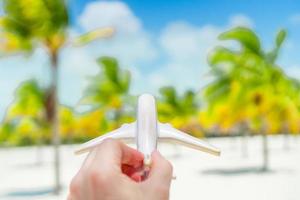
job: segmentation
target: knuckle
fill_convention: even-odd
[[[106,151],[110,151],[115,153],[119,151],[121,151],[123,143],[120,141],[116,139],[111,138],[107,138],[102,141],[101,145],[98,146],[97,151],[100,152],[104,153]]]
[[[92,169],[90,170],[89,170],[87,174],[87,178],[88,180],[92,180],[92,181],[96,179],[101,179],[101,175],[98,170]]]
[[[88,179],[89,181],[92,185],[97,187],[101,186],[101,187],[105,185],[109,182],[109,177],[110,177],[109,173],[102,173],[97,169],[91,169],[88,174]]]

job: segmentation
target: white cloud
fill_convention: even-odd
[[[101,27],[108,26],[115,28],[116,34],[111,39],[100,42],[96,42],[91,46],[96,57],[97,56],[105,54],[117,57],[126,65],[134,65],[138,63],[141,63],[155,59],[157,56],[156,48],[153,44],[151,36],[143,28],[140,21],[125,3],[117,1],[97,1],[88,4],[79,18],[79,23],[85,32]]]
[[[188,89],[192,89],[197,90],[207,84],[211,78],[205,75],[209,69],[207,63],[207,55],[214,47],[221,44],[233,46],[237,44],[220,42],[217,38],[220,33],[234,26],[245,26],[252,27],[254,24],[251,19],[244,15],[238,14],[239,15],[232,16],[224,27],[211,25],[197,26],[181,21],[173,22],[167,25],[162,32],[159,41],[161,45],[162,52],[168,56],[161,67],[149,75],[149,81],[151,86],[157,88],[161,86],[161,84],[168,85],[174,85],[181,91]]]
[[[121,66],[128,69],[132,72],[133,86],[133,91],[137,93],[145,81],[142,75],[140,68],[146,64],[150,63],[158,57],[158,50],[155,44],[155,40],[148,32],[144,30],[140,21],[133,13],[129,7],[125,3],[118,1],[98,1],[88,4],[79,18],[79,23],[83,30],[87,31],[95,29],[99,27],[110,26],[116,29],[116,34],[111,39],[95,42],[89,46],[89,53],[95,58],[104,55],[112,56],[118,58]]]
[[[192,58],[197,59],[203,53],[208,50],[209,47],[213,46],[216,42],[216,38],[220,31],[217,27],[212,26],[196,27],[188,23],[179,21],[180,22],[174,22],[168,25],[163,31],[160,38],[160,42],[163,49],[172,59],[179,60],[186,60]]]
[[[285,73],[289,76],[299,80],[300,74],[300,65],[292,65],[294,66],[284,68]]]
[[[62,53],[61,57],[64,58],[60,63],[60,84],[59,93],[60,99],[63,104],[72,105],[76,105],[81,97],[87,84],[87,77],[94,75],[99,71],[99,67],[95,60],[89,53],[85,48],[66,48]]]
[[[242,26],[252,28],[254,27],[254,24],[252,20],[248,17],[242,14],[237,14],[232,16],[231,16],[229,20],[229,26],[235,27],[236,26]]]
[[[247,16],[240,14],[231,16],[226,26],[222,27],[214,26],[209,24],[204,26],[195,26],[183,21],[172,22],[165,27],[157,39],[151,36],[143,27],[141,22],[125,3],[117,1],[103,2],[98,1],[89,4],[84,10],[79,19],[80,26],[86,31],[105,26],[111,26],[115,28],[117,33],[112,39],[94,43],[92,46],[90,54],[94,54],[94,57],[101,55],[108,55],[117,57],[121,65],[133,71],[133,92],[136,93],[147,91],[156,91],[161,86],[166,84],[175,85],[182,90],[189,88],[197,89],[204,84],[201,75],[208,70],[206,62],[206,57],[211,48],[220,43],[217,39],[218,34],[230,27],[240,25],[253,27],[253,22]],[[145,65],[149,66],[149,63],[155,63],[154,70],[148,71],[146,75],[141,68]],[[177,82],[180,78],[180,83]]]
[[[169,79],[166,78],[161,75],[166,73],[162,70],[158,70],[158,71],[155,72],[157,73],[153,73],[148,76],[148,78],[152,86],[154,86],[154,88],[158,88],[162,86],[171,84]],[[171,71],[169,75],[172,73]]]
[[[100,41],[96,41],[85,47],[75,49],[69,47],[62,51],[60,63],[60,82],[59,93],[61,102],[65,104],[74,105],[78,102],[87,83],[87,76],[97,74],[99,67],[95,60],[97,57],[105,55],[118,58],[120,66],[131,71],[132,75],[132,93],[137,94],[145,92],[157,93],[159,87],[166,85],[174,85],[178,90],[182,91],[188,88],[198,89],[209,81],[204,74],[208,69],[206,61],[206,57],[211,48],[219,44],[217,37],[219,33],[234,25],[253,25],[250,19],[242,15],[232,16],[225,27],[214,26],[210,24],[203,26],[196,26],[183,21],[172,22],[165,27],[159,35],[154,36],[145,30],[140,21],[126,4],[120,1],[97,1],[88,4],[79,18],[79,25],[83,32],[89,31],[99,27],[110,26],[114,27],[118,33],[110,39]],[[0,105],[0,112],[3,113],[3,109],[12,99],[14,90],[21,81],[33,77],[38,77],[45,85],[50,78],[44,75],[49,73],[49,64],[47,55],[43,52],[37,51],[28,61],[23,59],[11,59],[15,61],[6,62],[1,61],[1,67],[7,65],[5,70],[1,69],[0,78],[0,87],[5,88],[0,91],[1,100]],[[78,32],[70,29],[70,35],[77,36]]]
[[[5,114],[6,109],[12,101],[14,97],[14,93],[19,84],[24,81],[33,78],[39,80],[40,84],[46,85],[49,79],[45,71],[48,65],[48,58],[46,52],[39,48],[33,52],[32,56],[28,57],[22,56],[14,56],[2,58],[0,64],[0,98],[0,121]]]
[[[93,30],[94,29],[100,27],[110,26],[118,28],[118,31],[129,33],[135,33],[141,30],[141,24],[139,19],[135,16],[130,9],[125,3],[117,1],[111,1],[99,2],[95,1],[97,2],[92,2],[87,5],[84,10],[82,14],[79,18],[79,22],[82,27],[87,31]]]
[[[300,13],[296,13],[298,14],[292,14],[294,15],[290,16],[289,20],[291,24],[292,23],[294,25],[299,25],[300,23]]]
[[[196,90],[205,83],[204,78],[201,74],[208,70],[206,60],[207,53],[216,45],[218,44],[217,37],[222,29],[219,27],[208,25],[201,27],[197,27],[186,22],[178,21],[180,22],[174,22],[166,26],[161,35],[160,40],[162,51],[168,56],[162,67],[158,69],[149,75],[149,81],[152,87],[158,88],[164,85],[174,85],[180,91],[187,89],[194,89]]]

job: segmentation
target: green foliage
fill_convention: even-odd
[[[219,46],[210,54],[208,59],[214,79],[204,90],[205,107],[201,110],[208,113],[205,117],[207,121],[212,120],[214,127],[229,128],[236,127],[242,123],[247,124],[253,133],[260,131],[265,121],[269,122],[270,132],[277,132],[287,127],[291,131],[298,131],[299,114],[300,106],[299,95],[300,82],[287,77],[276,63],[278,57],[287,35],[286,30],[280,30],[275,37],[273,50],[266,51],[262,48],[259,38],[251,29],[243,27],[236,27],[218,36],[222,40],[232,40],[240,43],[241,49],[237,50]],[[111,57],[102,57],[97,60],[101,71],[91,78],[81,103],[91,105],[92,109],[84,113],[76,113],[73,108],[59,106],[60,125],[59,127],[61,136],[64,142],[81,141],[93,138],[106,131],[112,130],[125,121],[132,121],[133,115],[126,106],[133,102],[129,93],[131,79],[129,71],[121,69],[117,60]],[[60,0],[4,0],[5,13],[0,22],[0,35],[4,37],[5,44],[1,46],[1,50],[7,52],[23,51],[30,52],[37,43],[42,43],[55,57],[67,40],[66,32],[69,22],[65,2]],[[14,100],[0,128],[0,145],[22,145],[37,144],[42,137],[49,144],[50,138],[50,127],[47,118],[47,96],[50,92],[39,86],[37,82],[32,79],[21,84],[16,91]],[[199,130],[199,123],[195,117],[199,110],[198,100],[196,94],[189,90],[180,95],[173,86],[161,88],[157,104],[160,120],[173,123],[176,127],[192,132],[195,128]],[[96,30],[83,35],[72,41],[74,45],[80,46],[102,37],[110,36],[113,32],[110,28],[103,30]],[[276,123],[283,127],[278,127],[270,122]]]
[[[36,80],[29,80],[23,82],[16,90],[14,99],[7,111],[1,133],[0,139],[0,143],[3,142],[12,145],[26,145],[33,144],[37,142],[42,138],[44,138],[44,141],[49,141],[48,131],[49,125],[46,118],[46,113],[44,104],[45,102],[45,89],[39,86]]]
[[[83,102],[101,106],[109,105],[116,108],[120,107],[122,97],[126,95],[129,89],[130,83],[130,75],[129,71],[121,70],[118,63],[116,59],[109,57],[102,57],[97,60],[102,70],[95,77],[91,77],[91,81],[86,91],[86,95],[83,99]]]
[[[271,63],[274,63],[278,57],[280,49],[282,45],[286,38],[287,34],[287,32],[285,30],[281,29],[277,34],[277,35],[275,39],[275,43],[274,47],[271,51],[266,53],[265,56],[267,61]]]
[[[73,44],[73,45],[77,46],[81,46],[89,43],[98,39],[98,38],[109,37],[114,33],[114,29],[110,28],[104,28],[102,29],[97,29],[93,31],[91,31],[80,36],[74,39]]]
[[[290,124],[289,131],[298,129],[294,124],[298,120],[299,114],[299,88],[295,87],[294,81],[285,75],[276,62],[281,48],[286,37],[286,30],[280,30],[276,35],[274,48],[270,52],[264,51],[261,47],[258,37],[253,31],[247,28],[238,27],[221,34],[219,38],[223,40],[234,40],[240,43],[241,49],[236,51],[223,47],[217,47],[210,55],[209,60],[211,71],[215,78],[204,90],[204,94],[207,104],[206,110],[207,116],[212,118],[211,121],[227,130],[241,124],[248,124],[254,133],[257,129],[257,121],[264,122],[259,124],[259,126],[269,126],[268,132],[275,132],[282,131],[286,124]],[[275,123],[280,124],[277,128]]]
[[[204,136],[202,130],[197,118],[197,114],[199,110],[198,100],[196,95],[197,94],[190,90],[185,91],[183,94],[179,95],[176,90],[173,86],[167,86],[159,89],[160,93],[159,98],[157,98],[158,117],[161,122],[165,122],[170,123],[177,128],[190,134],[196,137]]]
[[[15,125],[11,122],[3,122],[0,126],[0,147],[2,143],[2,145],[8,145],[9,143],[9,139],[14,133],[15,135]]]
[[[223,33],[219,36],[219,39],[224,40],[234,40],[240,43],[241,44],[244,51],[251,51],[256,54],[259,55],[261,54],[261,47],[259,39],[255,33],[251,30],[249,28],[241,27],[237,27]]]
[[[105,111],[107,115],[107,118],[115,122],[115,127],[118,127],[124,119],[133,118],[129,116],[133,115],[131,112],[127,112],[125,108],[125,104],[129,104],[130,97],[128,93],[130,87],[131,77],[129,71],[123,70],[119,67],[118,61],[114,58],[110,57],[102,57],[98,59],[98,63],[101,68],[100,72],[95,76],[90,78],[90,82],[85,92],[85,95],[82,100],[83,103],[91,105],[94,107],[99,108]]]
[[[49,87],[45,90],[40,88],[36,82],[28,82],[22,85],[18,90],[13,104],[9,109],[8,115],[6,116],[6,120],[16,123],[16,133],[22,133],[22,135],[15,134],[11,137],[15,144],[27,144],[39,139],[43,132],[48,141],[50,125],[53,129],[52,133],[56,138],[56,146],[58,146],[59,140],[54,128],[57,122],[54,120],[57,115],[56,109],[57,101],[57,78],[59,66],[59,54],[61,49],[67,44],[73,43],[78,45],[82,45],[100,38],[110,36],[113,32],[112,28],[101,29],[97,29],[74,40],[70,40],[68,36],[69,16],[65,0],[3,0],[4,15],[0,19],[0,38],[1,36],[0,53],[3,55],[15,53],[31,53],[37,47],[43,46],[48,51],[51,64],[51,82]],[[24,129],[31,127],[31,131],[27,132],[18,131],[21,124]],[[26,138],[19,140],[23,134]],[[119,84],[125,84],[122,79]],[[110,94],[107,90],[106,94]]]
[[[12,104],[12,105],[8,111],[8,115],[7,116],[9,119],[14,118],[25,116],[36,117],[41,117],[43,116],[45,111],[44,108],[45,94],[45,90],[39,86],[36,80],[31,80],[21,83],[20,85],[17,89],[15,94],[15,98]]]
[[[51,51],[55,51],[62,46],[65,40],[66,28],[68,26],[69,22],[67,10],[64,0],[4,0],[3,5],[5,14],[1,20],[1,31],[4,36],[9,36],[6,38],[7,46],[2,50],[7,51],[31,51],[35,44],[35,43],[40,42],[47,46]],[[16,44],[16,40],[19,45],[10,45],[12,44]]]
[[[214,66],[221,63],[228,63],[230,61],[234,63],[237,59],[237,55],[236,57],[235,53],[228,49],[223,47],[217,47],[209,56],[208,61],[211,66]]]
[[[279,48],[280,48],[284,41],[287,35],[287,32],[285,30],[281,29],[277,34],[276,39],[276,47]]]
[[[216,80],[212,83],[207,86],[204,92],[204,96],[206,97],[207,103],[208,101],[211,106],[213,106],[215,102],[216,103],[223,100],[224,99],[229,95],[230,89],[230,83],[231,81],[229,77],[223,76],[225,77],[220,77],[220,78]]]
[[[158,112],[162,117],[162,118],[170,120],[175,116],[179,116],[183,118],[195,114],[197,111],[198,106],[196,102],[196,94],[192,91],[188,90],[181,96],[178,95],[174,87],[170,86],[168,86],[160,88],[160,97],[158,100]]]

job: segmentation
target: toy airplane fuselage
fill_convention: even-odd
[[[137,118],[135,122],[128,124],[123,124],[120,128],[91,140],[81,145],[81,147],[74,153],[80,154],[88,151],[100,144],[105,138],[112,138],[119,139],[125,141],[135,141],[137,146],[138,151],[144,154],[144,164],[149,165],[151,161],[151,154],[157,147],[157,141],[168,142],[173,142],[198,150],[218,156],[220,155],[220,150],[216,148],[204,141],[191,136],[188,134],[174,128],[170,124],[158,122],[157,117],[157,113],[155,99],[152,95],[147,94],[143,94],[138,98],[137,113]]]

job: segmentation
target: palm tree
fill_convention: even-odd
[[[35,80],[27,80],[20,84],[15,93],[15,98],[8,110],[6,118],[6,120],[10,120],[14,118],[29,117],[39,119],[44,118],[45,112],[44,108],[45,90],[39,86],[37,81]]]
[[[158,99],[158,111],[159,117],[161,121],[172,122],[174,126],[183,130],[184,131],[195,134],[195,135],[199,135],[200,129],[199,124],[196,119],[197,119],[196,115],[198,110],[198,105],[196,99],[196,95],[193,91],[189,90],[185,91],[181,96],[177,94],[177,92],[173,86],[167,86],[160,88],[160,96]]]
[[[7,114],[4,121],[19,121],[21,122],[24,118],[30,120],[30,123],[34,123],[36,128],[39,133],[37,136],[37,163],[38,165],[42,163],[41,159],[42,157],[40,154],[41,150],[41,146],[43,142],[43,138],[45,131],[47,128],[49,123],[46,118],[45,101],[45,90],[39,86],[36,80],[29,80],[20,84],[18,88],[15,93],[15,98],[8,110]]]
[[[74,135],[76,132],[75,125],[76,127],[76,119],[74,110],[70,107],[66,106],[60,106],[59,111],[59,118],[60,123],[59,132],[60,132],[62,137],[66,143],[71,143],[71,142],[74,137]]]
[[[4,0],[3,5],[5,13],[0,22],[2,39],[0,49],[5,53],[17,53],[22,52],[31,53],[37,46],[42,46],[47,50],[51,64],[51,84],[47,90],[46,99],[46,112],[48,120],[51,122],[52,132],[52,141],[54,148],[54,158],[55,184],[54,191],[57,195],[60,190],[60,164],[59,151],[60,139],[58,131],[58,113],[57,109],[58,105],[57,91],[58,83],[59,53],[64,46],[72,42],[68,36],[69,16],[65,0],[37,0],[28,2],[27,0]],[[75,44],[83,44],[99,37],[108,36],[112,34],[112,29],[104,29],[103,31],[99,30],[89,33],[75,40]]]
[[[0,128],[0,146],[5,146],[10,145],[9,139],[15,132],[16,127],[14,123],[11,121],[3,121],[5,122],[1,123]]]
[[[160,94],[158,100],[157,98],[157,102],[158,116],[160,121],[165,122],[172,123],[176,127],[182,130],[195,136],[202,136],[202,132],[200,126],[196,119],[197,119],[196,115],[198,110],[198,106],[196,102],[196,95],[192,90],[185,91],[182,95],[178,95],[178,94],[175,88],[171,86],[166,86],[159,89]],[[174,158],[178,158],[180,155],[178,147],[175,144],[174,149],[175,151]]]
[[[85,92],[85,95],[82,100],[82,103],[92,105],[93,109],[98,108],[106,112],[108,118],[110,118],[115,124],[113,128],[120,126],[123,119],[130,117],[125,113],[127,110],[124,106],[130,97],[128,93],[130,86],[130,72],[126,70],[121,70],[119,66],[118,62],[115,58],[109,57],[102,57],[98,59],[98,63],[101,67],[101,71],[95,76],[91,77],[90,82]]]
[[[208,111],[214,111],[214,117],[218,115],[215,109],[220,105],[228,105],[230,112],[228,116],[232,119],[232,125],[246,124],[245,128],[250,129],[249,125],[254,121],[259,123],[260,131],[263,137],[263,170],[268,170],[268,154],[267,133],[268,129],[267,116],[269,112],[273,109],[274,101],[280,102],[277,100],[289,96],[285,90],[290,87],[289,80],[276,64],[276,60],[279,54],[280,49],[286,36],[285,30],[280,30],[276,36],[275,47],[269,52],[263,50],[258,37],[253,31],[247,28],[237,27],[223,33],[218,37],[222,40],[233,40],[238,42],[242,47],[238,50],[233,50],[223,47],[217,47],[209,59],[212,71],[216,78],[205,90],[205,94],[208,104]],[[276,94],[276,98],[272,97],[272,94]]]
[[[94,138],[99,136],[99,132],[105,133],[105,132],[113,129],[113,127],[110,127],[104,111],[103,109],[96,108],[80,114],[80,115],[76,116],[75,130],[76,134],[75,135],[75,140],[83,142]]]

